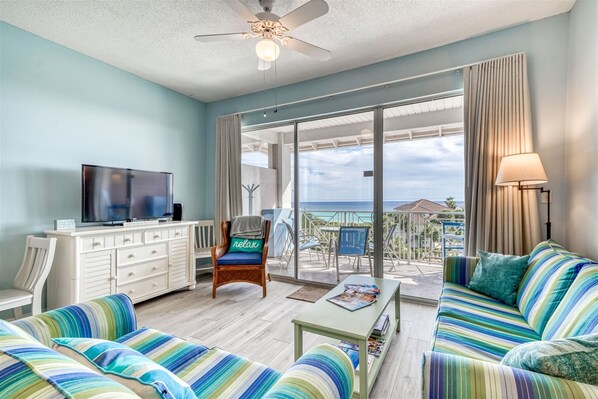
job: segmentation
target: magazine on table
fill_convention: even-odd
[[[382,338],[373,337],[371,336],[368,340],[368,353],[376,357],[380,356],[383,350],[386,340]]]
[[[370,305],[376,301],[380,291],[376,285],[345,284],[345,291],[342,293],[330,298],[325,299],[328,301],[351,311],[354,311]]]
[[[357,344],[352,344],[345,341],[341,341],[341,343],[337,345],[341,350],[347,354],[350,359],[355,370],[357,373],[359,370],[359,352]],[[371,369],[371,367],[375,358],[376,357],[368,353],[367,360],[367,365],[368,373]]]
[[[390,319],[388,314],[385,314],[381,315],[376,324],[372,332],[372,336],[379,337],[385,335],[388,329],[388,327],[390,323]]]

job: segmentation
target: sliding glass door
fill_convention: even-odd
[[[384,277],[402,281],[401,293],[410,296],[429,299],[438,299],[442,284],[442,265],[445,256],[463,254],[464,212],[464,176],[463,96],[452,97],[402,105],[384,109],[383,182],[384,211],[383,222],[383,238],[384,254],[383,261]]]
[[[260,129],[248,129],[243,132],[243,162],[242,170],[244,214],[260,214],[272,220],[268,263],[270,273],[290,278],[334,285],[351,273],[370,273],[370,262],[376,257],[375,274],[404,282],[403,294],[433,299],[437,298],[442,280],[442,264],[444,256],[462,254],[464,227],[463,220],[464,176],[463,129],[462,116],[463,98],[459,95],[353,113],[342,114]],[[344,227],[365,228],[369,233],[367,239],[359,236],[350,244],[361,249],[359,255],[345,254],[339,246],[339,230]],[[380,209],[376,218],[374,201],[378,201]],[[380,235],[374,238],[376,228]]]
[[[349,273],[369,273],[370,268],[373,216],[373,111],[368,111],[306,121],[297,124],[297,167],[295,187],[297,191],[295,209],[299,215],[293,218],[293,228],[299,235],[298,245],[292,256],[298,257],[298,279],[322,283],[335,284]],[[364,231],[369,231],[369,236],[362,234],[354,239],[350,244],[364,249],[360,255],[340,255],[346,249],[338,246],[340,229],[347,226],[362,227]]]

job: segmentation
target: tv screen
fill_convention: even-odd
[[[89,165],[83,164],[82,169],[82,222],[100,222],[123,221],[129,219],[147,219],[168,218],[172,216],[173,208],[173,173],[143,171],[139,170]]]

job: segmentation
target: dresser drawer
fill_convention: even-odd
[[[186,228],[173,228],[168,230],[168,235],[169,239],[176,239],[183,238],[188,236],[188,229]]]
[[[120,247],[134,245],[143,243],[142,236],[142,232],[138,232],[134,233],[119,234],[114,236],[115,243],[116,247]]]
[[[168,258],[163,258],[155,261],[151,261],[139,264],[136,264],[124,267],[118,269],[118,285],[126,284],[162,273],[166,273],[168,270]]]
[[[123,293],[129,296],[134,301],[139,298],[147,296],[158,292],[167,290],[168,286],[168,274],[163,274],[158,276],[152,277],[127,284],[119,286],[117,289],[118,293]]]
[[[142,262],[167,256],[166,242],[152,245],[141,246],[133,248],[119,249],[117,251],[117,263],[119,267],[130,264]]]
[[[113,248],[115,243],[114,236],[97,236],[95,237],[87,237],[81,239],[81,252],[89,252],[102,249]]]

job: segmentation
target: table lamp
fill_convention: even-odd
[[[502,158],[495,184],[499,186],[518,186],[518,190],[538,190],[542,193],[547,193],[547,203],[548,215],[546,225],[547,240],[551,238],[550,203],[551,201],[550,190],[545,190],[544,187],[526,187],[528,186],[546,183],[548,180],[541,161],[537,153],[520,153],[506,156]]]

